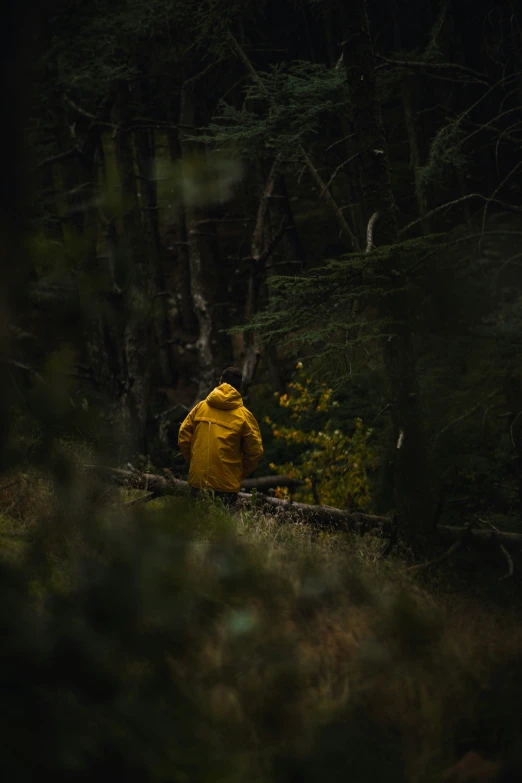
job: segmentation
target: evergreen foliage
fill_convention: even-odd
[[[238,108],[225,102],[220,105],[215,117],[208,127],[207,132],[197,137],[200,141],[240,151],[246,156],[276,155],[287,164],[301,161],[298,145],[315,136],[331,116],[346,106],[347,100],[344,71],[326,68],[322,65],[298,61],[276,64],[267,71],[258,75],[259,80],[252,83],[246,91],[242,107]]]
[[[459,123],[455,122],[439,130],[431,143],[426,164],[418,169],[417,184],[420,197],[427,197],[430,187],[437,186],[442,189],[446,186],[452,174],[462,172],[468,161],[463,151],[462,145],[466,135]]]
[[[351,362],[357,355],[358,348],[368,352],[377,348],[376,341],[390,337],[392,322],[388,319],[375,317],[376,302],[383,296],[393,296],[412,289],[413,282],[407,271],[421,264],[434,253],[442,238],[436,234],[402,242],[392,247],[384,246],[374,249],[372,253],[353,253],[331,260],[301,276],[273,275],[269,281],[271,294],[269,306],[255,318],[247,328],[259,330],[267,342],[273,341],[288,344],[293,355],[298,356],[310,347],[317,362],[316,371],[326,374],[328,381],[337,390],[347,382],[351,373]],[[293,328],[288,330],[289,322]]]

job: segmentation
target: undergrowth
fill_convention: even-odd
[[[137,494],[97,484],[79,469],[80,460],[69,453],[52,480],[42,474],[5,476],[0,503],[2,541],[18,536],[18,547],[2,546],[0,618],[6,642],[0,650],[3,701],[1,769],[6,780],[31,780],[44,773],[58,780],[88,781],[99,775],[128,780],[281,783],[285,781],[435,781],[469,747],[501,758],[519,742],[522,683],[518,665],[522,648],[522,628],[513,610],[487,610],[471,598],[449,599],[442,585],[412,576],[401,557],[381,558],[382,541],[343,534],[320,534],[307,527],[244,509],[231,516],[222,506],[169,497],[128,507],[123,504]]]

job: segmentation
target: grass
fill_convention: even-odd
[[[241,510],[232,517],[222,507],[205,503],[191,504],[169,497],[124,509],[122,503],[136,494],[90,484],[73,468],[60,484],[37,472],[5,476],[0,497],[0,532],[5,562],[16,563],[21,580],[30,586],[28,600],[50,624],[46,634],[69,637],[71,628],[83,627],[82,665],[71,655],[67,691],[75,694],[75,719],[60,742],[70,743],[75,764],[89,765],[98,752],[73,750],[80,735],[90,736],[93,749],[111,742],[132,766],[146,766],[150,780],[257,781],[264,783],[291,780],[350,780],[433,781],[469,747],[500,757],[520,741],[519,708],[522,692],[518,663],[522,649],[522,628],[517,602],[502,606],[474,590],[454,589],[451,565],[421,578],[408,571],[400,553],[382,560],[382,541],[343,534],[325,534],[254,511]],[[101,698],[88,708],[79,694],[90,667],[96,672],[104,665],[125,698]],[[166,735],[159,728],[142,751],[138,739],[154,722],[161,713]],[[67,721],[69,706],[52,698],[54,720]],[[483,583],[498,584],[495,570],[482,573]],[[174,754],[171,738],[181,735]]]

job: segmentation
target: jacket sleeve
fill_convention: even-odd
[[[256,419],[251,413],[245,422],[241,444],[241,448],[243,459],[243,475],[246,476],[254,471],[263,453],[262,437]]]
[[[180,426],[178,437],[178,445],[185,460],[190,461],[191,449],[191,443],[194,432],[194,422],[197,406],[190,411],[190,412]]]

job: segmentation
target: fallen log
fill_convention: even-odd
[[[328,506],[319,506],[293,502],[258,494],[255,499],[257,506],[273,513],[290,516],[299,521],[332,530],[362,533],[368,533],[377,537],[387,538],[393,535],[394,525],[390,517],[351,512]],[[171,477],[167,478],[154,474],[139,473],[105,466],[85,465],[84,468],[104,481],[115,484],[144,490],[158,497],[163,495],[188,496],[189,486],[187,482]],[[441,543],[459,541],[488,548],[501,544],[511,550],[522,550],[522,534],[483,529],[478,529],[467,526],[458,527],[439,525],[436,530]],[[252,494],[240,492],[238,497],[246,506],[254,501]]]
[[[242,489],[247,490],[257,489],[262,492],[267,490],[274,489],[279,486],[289,488],[293,488],[306,485],[303,480],[296,479],[283,475],[274,475],[242,480]]]
[[[240,492],[238,496],[243,503],[248,504],[255,500],[257,505],[273,512],[288,514],[305,522],[338,530],[365,532],[380,530],[380,535],[385,536],[391,531],[391,518],[347,511],[324,505],[311,505],[274,498],[258,494],[255,499],[252,494]],[[115,484],[144,490],[157,496],[166,495],[182,496],[188,495],[189,487],[187,482],[171,477],[167,478],[154,474],[141,473],[103,466],[86,465],[83,467],[101,479]]]

